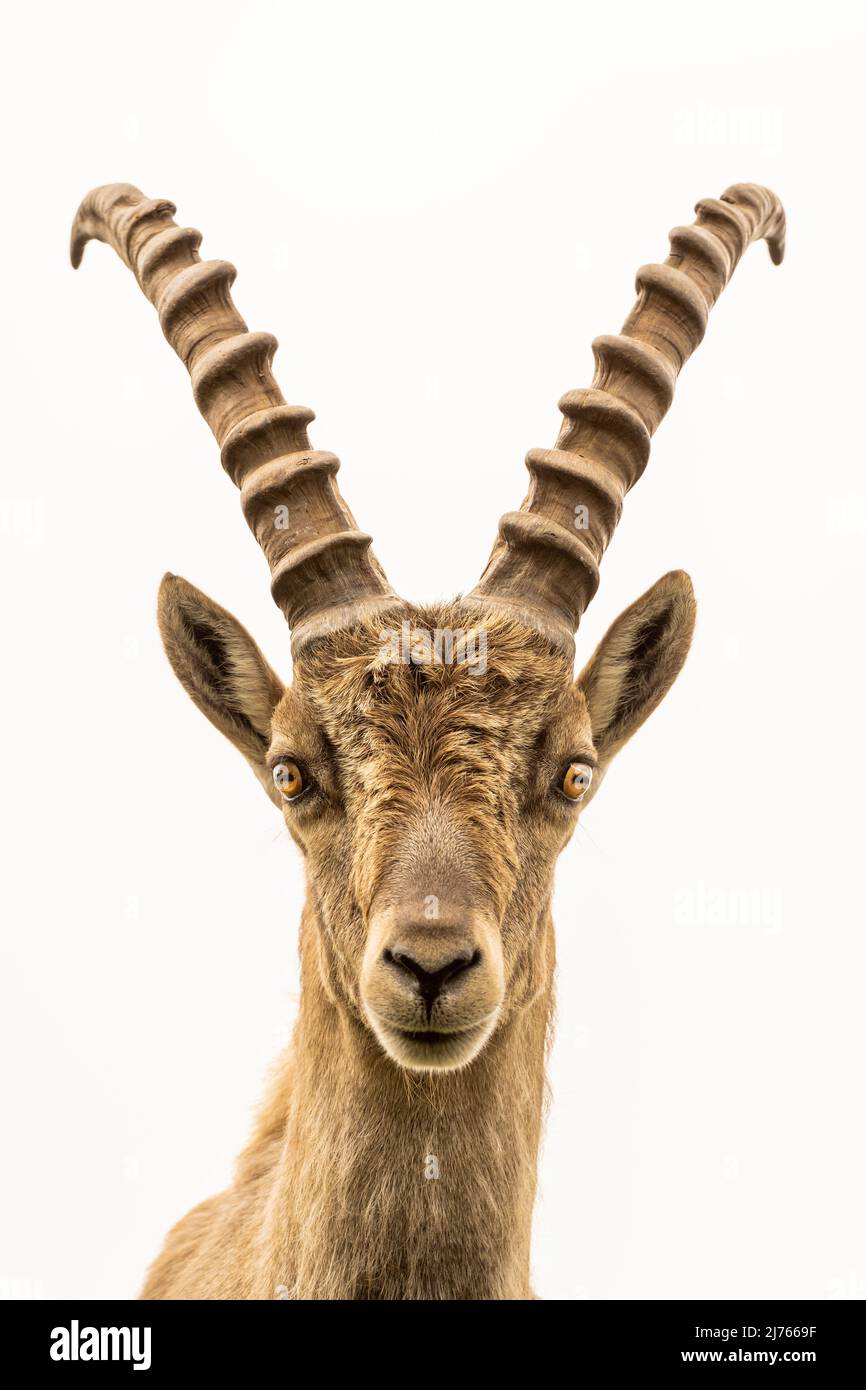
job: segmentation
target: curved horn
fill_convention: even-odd
[[[670,405],[678,372],[703,338],[709,313],[750,241],[766,237],[772,261],[779,265],[784,255],[785,216],[777,196],[756,185],[738,183],[717,199],[704,200],[696,205],[697,222],[670,232],[671,252],[664,265],[647,265],[637,273],[638,300],[619,335],[598,337],[592,345],[596,364],[592,387],[567,393],[558,404],[565,418],[554,450],[530,450],[526,462],[531,478],[529,492],[519,511],[506,514],[500,522],[498,538],[484,573],[469,597],[509,609],[570,651],[583,612],[597,590],[601,558],[619,519],[624,496],[642,474],[649,456],[650,440]]]
[[[220,445],[223,465],[241,492],[242,509],[271,566],[273,596],[292,629],[294,650],[312,637],[346,624],[364,610],[378,610],[398,601],[370,548],[371,538],[359,530],[336,486],[337,457],[311,449],[306,428],[315,415],[307,408],[287,404],[269,369],[278,341],[268,333],[250,332],[229,296],[236,271],[229,262],[199,260],[200,232],[174,223],[175,206],[166,200],[148,199],[131,184],[113,184],[94,189],[82,201],[71,231],[72,266],[79,266],[86,244],[92,237],[110,244],[134,274],[144,293],[157,310],[165,337],[189,370],[196,403]]]

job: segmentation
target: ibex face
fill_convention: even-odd
[[[461,630],[478,635],[478,614],[456,607],[406,615],[406,629],[415,633],[415,661],[394,660],[375,625],[365,624],[329,639],[298,663],[294,685],[275,710],[268,760],[273,767],[300,767],[308,790],[283,807],[288,828],[306,854],[325,932],[321,962],[333,993],[369,1027],[393,1061],[415,1068],[451,1068],[471,1061],[503,1017],[527,1003],[544,978],[537,958],[554,860],[573,830],[579,802],[561,790],[568,767],[576,762],[591,769],[596,763],[586,702],[574,686],[568,662],[532,631],[494,614],[480,630],[487,658],[436,663],[422,647],[422,634]]]
[[[686,656],[695,614],[691,586],[685,574],[668,575],[620,618],[577,683],[569,657],[534,629],[493,608],[482,614],[470,603],[422,611],[400,609],[377,622],[368,619],[310,642],[297,654],[293,685],[284,691],[251,639],[231,616],[181,579],[164,579],[158,612],[168,658],[200,708],[240,747],[283,812],[287,828],[304,854],[322,933],[318,964],[329,996],[375,1036],[392,1060],[410,1068],[435,1069],[466,1065],[507,1017],[527,1006],[550,977],[544,936],[554,863],[617,750],[669,687]],[[464,649],[436,661],[435,633],[464,633]]]
[[[318,968],[326,991],[350,1028],[364,1029],[397,1065],[427,1070],[466,1066],[509,1019],[528,1006],[550,979],[549,901],[554,863],[615,754],[663,697],[686,659],[695,617],[690,579],[678,571],[665,576],[616,620],[575,682],[573,633],[598,584],[598,564],[619,517],[622,500],[647,463],[650,437],[670,404],[677,373],[703,335],[707,315],[750,239],[766,235],[775,262],[783,255],[784,217],[775,196],[748,184],[699,205],[697,223],[674,230],[668,262],[639,271],[640,298],[619,336],[597,339],[594,386],[562,398],[564,421],[556,448],[529,453],[530,491],[521,509],[502,518],[494,551],[478,586],[459,604],[416,610],[397,598],[337,490],[335,457],[311,449],[305,430],[312,413],[285,403],[269,371],[275,340],[247,330],[229,296],[233,267],[198,259],[199,233],[174,225],[172,205],[117,184],[85,198],[73,230],[73,262],[94,235],[116,247],[159,312],[163,330],[191,373],[196,400],[221,445],[223,464],[241,490],[244,512],[270,563],[274,595],[293,632],[294,683],[286,690],[237,619],[184,581],[167,575],[160,592],[159,619],[168,658],[195,703],[247,757],[305,856],[319,932]]]

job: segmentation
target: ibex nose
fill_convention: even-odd
[[[383,953],[383,960],[416,979],[419,992],[424,1002],[429,1022],[434,1004],[446,985],[478,964],[482,958],[480,950],[463,949],[437,968],[433,969],[422,963],[402,947],[388,948]]]

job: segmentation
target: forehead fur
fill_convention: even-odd
[[[399,722],[408,718],[414,725],[420,712],[448,717],[450,723],[501,736],[505,732],[535,734],[542,723],[553,716],[564,699],[572,704],[572,662],[532,629],[501,613],[482,614],[457,602],[422,608],[409,607],[378,622],[375,618],[328,637],[302,653],[295,670],[294,691],[330,738],[339,742],[341,730],[367,721],[383,730],[392,721],[396,742],[402,742],[410,731]],[[421,662],[409,658],[409,635],[421,642]],[[444,660],[428,659],[438,640]],[[448,657],[448,641],[454,641],[454,653]]]

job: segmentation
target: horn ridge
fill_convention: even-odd
[[[244,513],[269,562],[273,594],[293,632],[293,650],[340,622],[349,622],[358,604],[366,611],[399,602],[370,548],[371,538],[359,530],[336,485],[337,459],[311,449],[307,429],[314,412],[286,402],[270,368],[278,342],[270,333],[251,332],[230,297],[237,271],[229,261],[199,259],[200,232],[174,223],[175,205],[164,199],[149,199],[131,184],[113,184],[94,189],[82,202],[72,228],[70,250],[73,266],[79,267],[87,241],[95,238],[111,246],[134,274],[144,294],[157,311],[164,336],[190,372],[195,401],[220,446],[223,465],[241,491]]]
[[[771,191],[753,184],[735,184],[717,199],[704,199],[696,205],[696,222],[670,232],[671,251],[664,264],[643,266],[637,275],[638,299],[618,335],[603,335],[593,342],[595,369],[591,388],[567,392],[558,405],[564,417],[554,450],[531,450],[526,459],[531,485],[520,511],[503,517],[489,563],[469,599],[518,611],[524,603],[527,620],[564,648],[573,650],[573,635],[598,585],[598,567],[619,518],[623,497],[642,475],[648,461],[650,440],[671,404],[677,376],[704,336],[710,311],[751,241],[766,239],[772,261],[779,265],[785,252],[785,216],[781,203]],[[577,547],[563,544],[562,529],[581,543]],[[516,525],[517,516],[532,517],[539,525]]]

